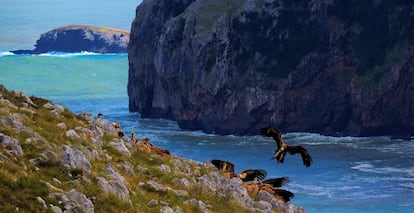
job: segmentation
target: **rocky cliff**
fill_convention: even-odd
[[[36,42],[35,49],[31,50],[16,50],[11,52],[18,54],[39,54],[49,52],[70,52],[68,53],[85,51],[99,53],[126,53],[129,40],[129,31],[117,29],[82,25],[69,25],[54,29],[43,34],[40,37]]]
[[[168,212],[172,213],[193,212],[305,212],[302,208],[276,200],[272,195],[265,191],[261,191],[253,198],[242,185],[239,178],[228,179],[219,173],[209,161],[203,163],[185,159],[174,155],[162,155],[146,151],[140,142],[135,143],[133,137],[121,136],[116,132],[123,131],[115,124],[105,119],[105,115],[96,117],[86,112],[76,115],[59,105],[37,97],[30,97],[22,92],[9,91],[0,84],[0,190],[2,194],[0,201],[1,212],[63,212],[67,213],[80,212],[88,213],[99,212]]]
[[[183,128],[221,134],[258,134],[258,128],[265,126],[276,126],[285,131],[296,131],[315,132],[332,135],[349,135],[358,136],[389,135],[408,138],[414,134],[414,38],[414,3],[407,1],[372,1],[368,2],[337,0],[261,0],[257,1],[239,0],[220,1],[206,0],[144,0],[137,10],[135,19],[132,24],[129,46],[129,73],[128,90],[130,111],[139,111],[142,117],[174,119]]]

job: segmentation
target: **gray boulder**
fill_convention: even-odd
[[[65,206],[67,210],[63,211],[66,212],[76,212],[89,213],[93,213],[94,211],[94,206],[91,200],[90,200],[82,193],[74,189],[73,189],[66,193],[66,197],[68,198],[69,202],[67,202]]]
[[[20,145],[19,141],[16,139],[3,134],[4,133],[0,133],[0,143],[3,147],[8,149],[14,154],[18,156],[20,156],[24,155],[24,153],[22,148]]]
[[[76,148],[72,148],[66,145],[62,145],[62,162],[63,166],[64,166],[71,169],[80,169],[85,173],[83,174],[89,175],[91,172],[91,164],[87,158],[85,156],[80,150]]]
[[[129,192],[127,185],[128,184],[124,177],[117,172],[115,167],[110,164],[106,165],[107,178],[101,177],[97,177],[98,185],[105,191],[109,193],[113,194],[121,199],[122,199],[129,202],[130,201]]]
[[[125,144],[122,140],[118,142],[110,142],[108,145],[119,151],[121,154],[127,157],[131,157],[131,153],[125,145]]]

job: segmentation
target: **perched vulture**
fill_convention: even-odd
[[[118,122],[113,122],[112,125],[115,129],[119,137],[121,137],[121,138],[125,136],[124,132],[122,131],[120,127],[120,123]]]
[[[214,159],[215,160],[211,160],[211,162],[226,178],[231,178],[236,177],[240,178],[243,182],[256,181],[260,181],[264,179],[268,173],[264,170],[260,169],[250,169],[244,170],[238,174],[235,174],[234,168],[234,164],[228,161],[226,161]]]
[[[249,192],[254,196],[255,196],[259,193],[258,192],[262,190],[267,192],[273,196],[276,200],[279,200],[285,203],[291,201],[289,200],[295,196],[292,192],[282,189],[278,188],[285,185],[289,182],[289,181],[287,177],[283,177],[281,178],[276,178],[265,180],[261,182],[257,183],[253,182],[254,183],[243,183],[243,185],[247,190]]]
[[[131,139],[133,142],[134,143],[139,146],[147,152],[150,153],[154,153],[163,156],[170,156],[170,151],[166,149],[156,146],[155,146],[150,142],[148,138],[145,138],[141,140],[139,140],[135,137],[135,133],[133,132],[131,132]]]
[[[271,137],[275,140],[277,147],[277,149],[272,159],[276,159],[278,162],[283,163],[284,161],[285,156],[287,152],[292,155],[295,154],[300,153],[302,158],[303,163],[306,167],[310,167],[311,165],[312,159],[308,152],[307,151],[303,146],[292,146],[285,143],[284,143],[281,132],[280,130],[275,128],[265,127],[260,130],[260,131],[262,135],[267,137]]]

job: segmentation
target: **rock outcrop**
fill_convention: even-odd
[[[102,27],[79,25],[69,25],[54,29],[41,35],[37,41],[34,50],[20,50],[10,51],[16,54],[38,54],[50,52],[70,52],[68,53],[87,51],[97,53],[126,53],[130,35],[129,31],[118,29]]]
[[[276,126],[286,132],[297,131],[314,132],[331,135],[350,135],[357,136],[390,135],[407,138],[414,134],[414,88],[412,83],[414,79],[414,2],[373,1],[369,3],[354,1],[298,0],[294,1],[274,0],[253,1],[243,0],[218,1],[208,0],[156,0],[152,1],[144,0],[137,9],[136,17],[132,24],[129,46],[129,73],[128,90],[130,111],[140,112],[142,117],[175,119],[182,128],[221,134],[258,134],[258,129],[264,126]]]
[[[271,196],[251,197],[237,179],[228,180],[221,175],[209,161],[203,163],[189,160],[171,154],[167,156],[155,153],[149,153],[126,136],[120,137],[111,122],[105,119],[100,115],[96,117],[86,112],[75,115],[59,104],[52,104],[46,100],[35,97],[30,97],[20,92],[8,91],[0,84],[0,189],[4,195],[0,201],[2,212],[72,212],[174,212],[178,213],[189,212],[282,212],[303,213],[304,209],[278,200]]]

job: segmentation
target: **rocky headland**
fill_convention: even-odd
[[[0,201],[1,212],[64,212],[68,213],[77,212],[189,212],[305,212],[302,208],[277,200],[266,191],[260,191],[254,198],[249,194],[237,178],[227,179],[208,161],[202,163],[182,158],[173,154],[163,155],[146,151],[143,147],[137,144],[134,137],[121,134],[122,128],[105,119],[105,115],[94,116],[88,113],[73,114],[62,106],[41,98],[27,96],[24,92],[10,91],[0,85],[0,190],[2,194]]]
[[[140,112],[142,117],[175,119],[183,129],[202,130],[209,133],[246,135],[257,134],[260,128],[266,126],[277,126],[285,132],[302,131],[342,136],[346,135],[361,136],[387,135],[409,139],[414,133],[414,18],[414,3],[406,1],[372,1],[363,3],[358,1],[302,0],[261,0],[257,1],[241,0],[218,1],[208,0],[144,0],[137,9],[135,19],[132,23],[128,54],[129,58],[129,73],[128,90],[130,110]]]
[[[39,39],[36,42],[34,50],[18,50],[10,51],[16,54],[38,54],[50,52],[66,52],[71,53],[84,51],[98,53],[126,53],[130,35],[129,31],[119,29],[81,25],[67,25],[49,31],[41,35]]]

